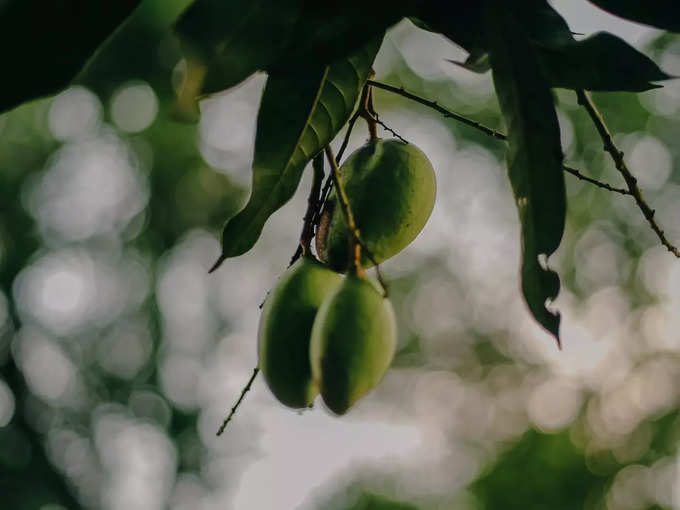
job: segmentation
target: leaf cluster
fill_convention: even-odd
[[[601,32],[577,38],[563,18],[544,0],[523,0],[509,4],[495,0],[460,2],[421,0],[314,2],[299,0],[197,0],[184,3],[162,31],[177,36],[185,63],[185,75],[178,94],[177,113],[186,118],[196,115],[198,99],[233,87],[258,70],[269,73],[258,116],[251,196],[245,208],[227,222],[223,233],[222,254],[215,268],[225,259],[246,253],[256,242],[268,218],[293,196],[307,164],[329,144],[347,123],[372,73],[371,68],[386,29],[406,17],[422,28],[442,34],[469,52],[465,62],[453,62],[473,72],[491,71],[501,110],[507,125],[507,167],[522,226],[522,291],[533,316],[559,341],[559,314],[548,308],[559,292],[559,277],[547,265],[548,257],[558,248],[564,231],[566,204],[560,134],[551,88],[559,87],[576,90],[641,92],[659,86],[656,82],[670,78],[652,60],[612,34]],[[57,91],[70,83],[82,68],[97,70],[97,50],[105,39],[126,34],[126,23],[116,30],[140,0],[126,0],[107,7],[74,1],[56,3],[48,18],[42,15],[37,37],[6,56],[5,66],[15,73],[0,101],[0,112],[28,100]],[[653,2],[590,0],[597,6],[621,17],[673,31],[680,30],[680,13],[672,0]],[[36,20],[26,2],[15,0],[0,8],[0,40],[5,48]],[[151,51],[154,45],[141,43],[139,51]]]

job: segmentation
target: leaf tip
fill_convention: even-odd
[[[223,253],[212,266],[208,271],[208,274],[210,274],[217,270],[227,258]]]

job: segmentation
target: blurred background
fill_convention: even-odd
[[[222,223],[242,207],[248,195],[256,116],[265,75],[256,75],[234,90],[203,100],[198,125],[177,124],[170,115],[181,64],[176,42],[166,34],[167,24],[189,0],[145,1],[126,29],[116,35],[74,87],[0,116],[0,507],[10,509],[208,510],[219,509],[609,509],[680,509],[680,262],[662,248],[632,199],[595,188],[566,174],[569,219],[563,243],[551,262],[564,282],[556,307],[562,312],[563,351],[530,317],[519,292],[519,224],[503,162],[503,144],[404,99],[378,90],[374,102],[383,122],[427,153],[438,174],[438,199],[431,219],[417,240],[383,266],[399,321],[399,351],[384,381],[342,418],[332,416],[319,401],[314,409],[299,414],[280,405],[259,378],[222,438],[214,434],[257,363],[256,340],[260,302],[286,266],[297,244],[311,179],[306,175],[295,198],[269,221],[257,246],[245,256],[228,260],[215,275],[206,272],[218,255]],[[594,95],[669,239],[680,243],[680,80],[646,93]],[[387,34],[375,65],[376,79],[404,88],[495,127],[502,128],[490,75],[475,75],[445,61],[464,59],[464,51],[404,20]],[[617,19],[580,0],[554,0],[575,33],[611,30],[653,58],[670,74],[680,75],[680,37]],[[623,184],[573,93],[559,89],[556,94],[566,162],[618,187]],[[356,148],[368,138],[364,125],[356,126],[349,148]]]

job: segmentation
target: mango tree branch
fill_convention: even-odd
[[[601,114],[592,100],[583,90],[576,90],[578,103],[584,107],[589,115],[604,144],[604,150],[610,154],[617,170],[618,170],[624,179],[631,195],[632,195],[643,214],[661,242],[673,255],[680,258],[680,252],[677,247],[670,243],[666,237],[664,232],[657,223],[654,218],[655,212],[647,203],[643,197],[640,189],[637,184],[637,180],[632,174],[628,168],[624,160],[624,154],[615,146],[610,132]]]
[[[220,427],[215,435],[219,436],[223,433],[236,411],[240,405],[246,394],[250,389],[254,380],[259,372],[259,367],[256,366],[253,370],[253,372],[247,384],[243,389],[239,398],[232,408],[229,414]]]
[[[451,111],[443,107],[434,101],[431,101],[411,93],[403,89],[372,80],[367,81],[371,86],[394,93],[430,108],[440,113],[446,118],[451,118],[455,120],[480,131],[487,135],[499,140],[507,140],[506,134],[488,127],[478,122]],[[580,171],[574,168],[564,165],[563,170],[581,180],[582,180],[590,183],[605,190],[625,195],[633,195],[629,190],[621,188],[617,188],[587,176]]]
[[[293,264],[300,256],[310,254],[310,249],[311,241],[314,236],[314,229],[313,222],[319,206],[321,187],[324,176],[324,156],[322,151],[313,160],[312,164],[313,170],[313,180],[308,199],[307,209],[303,220],[304,222],[297,249],[290,261],[289,266]]]

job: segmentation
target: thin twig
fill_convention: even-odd
[[[487,135],[499,140],[507,140],[507,136],[503,133],[488,127],[478,122],[451,111],[441,106],[436,102],[428,100],[407,91],[403,89],[372,80],[369,80],[369,84],[373,86],[396,94],[428,107],[440,113],[446,118],[451,118],[476,129]],[[580,179],[606,190],[624,195],[632,195],[632,193],[626,189],[614,187],[608,184],[587,176],[577,169],[564,165],[563,168],[566,172]]]
[[[588,182],[608,191],[617,193],[623,195],[628,195],[632,196],[632,194],[629,190],[622,188],[613,187],[607,183],[599,181],[593,178],[587,176],[583,174],[578,170],[563,164],[563,169],[568,173],[576,177],[581,180]]]
[[[355,258],[354,259],[354,265],[357,270],[361,269],[358,263],[360,252],[359,247],[376,267],[376,274],[381,285],[384,291],[384,296],[387,296],[388,292],[387,286],[383,279],[377,262],[372,254],[361,239],[346,193],[339,179],[339,168],[330,146],[326,146],[326,155],[331,167],[330,174],[334,184],[340,205],[349,229],[353,241]]]
[[[394,130],[387,125],[387,124],[382,121],[376,113],[375,115],[375,119],[377,123],[378,124],[384,129],[390,133],[401,141],[408,144],[409,142],[400,135]]]
[[[364,110],[368,108],[369,112],[374,115],[377,123],[377,114],[375,114],[372,103],[372,94],[367,83],[364,87],[356,110],[349,120],[346,132],[336,157],[336,163],[340,163],[349,143],[350,137],[357,120],[364,116]],[[313,222],[314,229],[318,227],[321,217],[321,210],[325,203],[333,184],[332,176],[330,173],[327,177],[320,195],[317,208],[314,215]]]
[[[373,121],[372,116],[374,113],[372,102],[372,95],[371,88],[367,82],[363,87],[361,96],[356,110],[349,120],[347,129],[343,141],[337,154],[336,162],[340,162],[348,145],[350,137],[356,122],[359,118],[364,118],[369,124],[369,133],[373,139],[370,122]],[[375,74],[371,71],[371,77]]]
[[[356,111],[352,116],[349,121],[345,136],[342,143],[337,156],[339,162],[341,160],[348,145],[350,137],[356,122],[360,116],[361,110],[361,106],[359,106]],[[363,90],[367,90],[366,88]]]
[[[314,236],[314,228],[313,223],[319,204],[321,187],[324,175],[324,155],[321,151],[313,160],[313,180],[308,199],[307,209],[303,220],[304,222],[302,231],[300,235],[298,246],[289,264],[289,267],[298,260],[300,256],[310,254],[310,249],[311,241]]]
[[[255,367],[251,376],[247,384],[243,389],[239,398],[232,408],[229,414],[220,427],[215,435],[219,436],[223,433],[236,411],[240,405],[246,394],[250,389],[254,380],[259,372],[259,367]]]
[[[431,101],[411,93],[402,88],[400,88],[372,80],[368,80],[368,84],[374,87],[381,89],[400,95],[437,111],[447,118],[451,118],[469,126],[479,130],[492,137],[502,140],[506,139],[505,135],[478,122],[451,111],[441,106],[435,101]]]
[[[624,179],[631,195],[632,195],[643,214],[661,242],[671,253],[680,259],[680,250],[668,241],[663,230],[659,226],[654,218],[655,212],[647,203],[643,197],[640,189],[637,184],[637,179],[632,174],[628,168],[624,160],[624,154],[615,146],[610,132],[601,114],[592,100],[583,90],[576,90],[578,103],[585,108],[594,124],[604,144],[604,150],[610,154],[617,170],[618,170]]]

